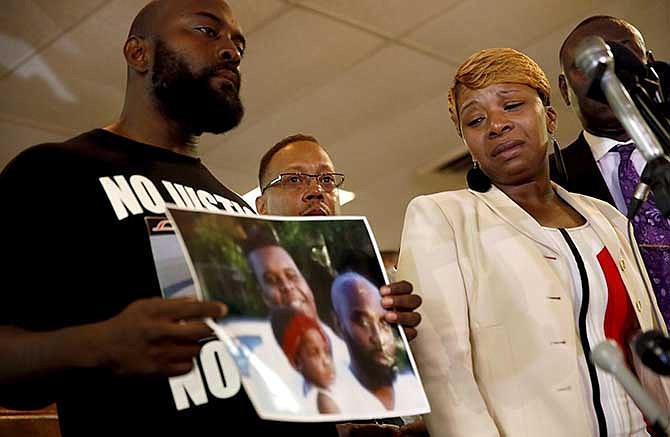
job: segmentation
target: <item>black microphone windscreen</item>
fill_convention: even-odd
[[[647,68],[643,62],[634,52],[618,42],[612,41],[607,41],[608,46],[609,45],[613,55],[614,60],[615,72],[625,86],[637,79],[641,79],[647,77]]]
[[[614,71],[617,77],[627,89],[636,83],[642,81],[647,75],[647,68],[640,58],[632,51],[620,43],[613,41],[605,41],[610,48],[614,64]],[[588,97],[607,104],[606,98],[600,86],[599,81],[594,81],[587,93]]]
[[[646,331],[637,338],[634,345],[635,351],[642,362],[644,364],[656,373],[662,375],[670,375],[670,339],[658,331]]]

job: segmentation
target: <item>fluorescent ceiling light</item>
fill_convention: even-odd
[[[340,204],[341,206],[346,204],[354,200],[356,196],[354,192],[349,191],[341,189],[337,189],[339,190],[339,198]]]
[[[261,188],[257,187],[243,195],[241,197],[251,206],[253,210],[257,212],[256,210],[255,201],[257,197],[261,195],[260,189]],[[354,192],[349,191],[341,189],[338,189],[339,193],[339,200],[341,206],[346,204],[354,200],[356,196]]]

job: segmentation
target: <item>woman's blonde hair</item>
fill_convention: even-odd
[[[448,93],[448,106],[451,119],[460,135],[460,118],[456,104],[456,92],[459,84],[471,89],[482,89],[492,84],[503,83],[516,83],[526,85],[536,90],[544,106],[550,106],[550,96],[551,90],[549,82],[545,74],[538,64],[525,54],[510,48],[492,48],[479,51],[470,56],[458,69],[454,78],[454,83]]]

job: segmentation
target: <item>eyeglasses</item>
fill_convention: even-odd
[[[296,173],[281,173],[273,179],[261,189],[261,193],[263,193],[269,188],[273,186],[278,185],[288,189],[303,189],[311,183],[311,179],[314,178],[319,186],[326,192],[331,192],[336,188],[340,187],[344,181],[345,177],[343,173],[322,173],[318,174]]]

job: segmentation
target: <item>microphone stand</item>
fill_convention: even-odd
[[[649,95],[646,89],[637,80],[627,88],[635,105],[638,109],[661,145],[666,154],[670,149],[670,125],[669,121],[670,113],[667,113],[661,106],[661,102],[655,102]]]
[[[655,196],[657,206],[665,218],[670,217],[670,161],[666,155],[653,161],[646,163],[649,168],[650,186]]]
[[[662,151],[667,152],[670,148],[670,125],[662,112],[658,116],[658,112],[653,110],[655,106],[653,101],[648,95],[646,91],[639,83],[635,83],[631,88],[631,94],[632,100],[644,119],[660,145]],[[649,162],[644,169],[648,180],[642,181],[649,185],[654,193],[656,200],[657,206],[664,216],[668,218],[668,212],[670,208],[670,171],[667,163],[669,158],[665,154],[659,158]]]
[[[594,81],[598,81],[610,107],[629,135],[635,142],[638,149],[647,162],[649,168],[650,186],[656,198],[657,205],[664,217],[670,217],[670,161],[654,132],[633,102],[632,98],[614,72],[614,62],[612,53],[609,47],[602,38],[595,36],[589,36],[584,39],[577,48],[576,65]],[[657,119],[652,113],[651,119]]]

